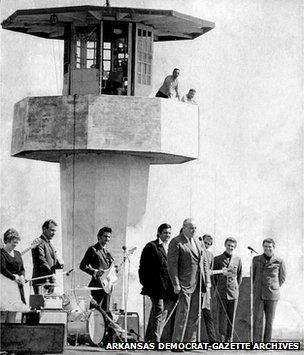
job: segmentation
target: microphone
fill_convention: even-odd
[[[259,253],[253,249],[253,248],[249,246],[247,248],[252,252],[253,252],[257,254]]]
[[[70,276],[70,275],[74,270],[75,269],[70,269],[66,274],[66,276]]]
[[[203,238],[202,237],[197,238],[200,239],[198,240],[202,242],[203,240]]]
[[[125,251],[127,250],[127,248],[124,244],[124,246],[122,246],[122,250]]]

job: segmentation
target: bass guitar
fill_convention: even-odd
[[[113,262],[112,264],[108,269],[104,270],[103,274],[99,277],[100,282],[105,292],[108,294],[112,292],[114,284],[116,283],[118,279],[117,275],[123,265],[128,257],[128,256],[132,255],[137,248],[133,247],[128,251],[124,257],[123,261],[117,266],[115,266]]]
[[[1,288],[0,297],[1,302],[0,305],[0,311],[10,311],[14,312],[18,311],[23,312],[29,312],[29,307],[22,302],[18,284],[14,281],[6,277],[0,272],[0,284]],[[40,244],[41,240],[40,238],[36,238],[31,244],[31,245],[20,253],[23,255]],[[25,297],[27,301],[28,300],[26,289],[24,284]]]

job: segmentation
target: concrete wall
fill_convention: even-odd
[[[230,234],[239,240],[237,252],[243,259],[247,273],[249,262],[248,244],[260,251],[263,237],[272,236],[277,240],[277,253],[285,259],[288,271],[287,281],[284,285],[275,323],[276,333],[282,336],[303,337],[300,326],[303,322],[303,214],[303,122],[302,94],[303,56],[303,9],[301,0],[213,0],[141,1],[129,0],[128,6],[163,8],[170,8],[216,22],[216,28],[193,42],[156,43],[154,57],[154,93],[175,66],[181,69],[180,84],[183,94],[191,87],[197,88],[201,115],[200,160],[178,166],[155,166],[150,169],[146,215],[138,223],[127,229],[140,250],[148,240],[153,239],[158,225],[165,221],[172,224],[174,235],[178,232],[183,219],[191,215],[198,219],[199,233],[211,233],[215,238],[214,253],[222,252],[224,238]],[[1,227],[3,231],[10,226],[17,228],[24,237],[22,246],[39,233],[41,224],[46,217],[60,218],[59,168],[55,165],[9,158],[13,104],[26,96],[61,94],[61,45],[29,36],[1,31],[2,70],[1,173]],[[140,310],[139,286],[136,275],[140,252],[132,258],[130,300],[130,310]],[[2,19],[18,8],[42,6],[41,1],[2,2]],[[47,6],[79,3],[71,1],[48,1]],[[110,4],[124,6],[125,2],[112,0]],[[30,258],[25,257],[27,268],[31,267]],[[60,234],[55,245],[60,249]],[[89,5],[97,1],[87,1]]]

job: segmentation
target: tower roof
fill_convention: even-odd
[[[29,34],[40,37],[54,39],[64,39],[64,27],[70,23],[80,26],[98,24],[101,20],[110,21],[117,21],[141,23],[154,28],[154,41],[186,40],[193,39],[209,31],[216,25],[212,22],[171,10],[151,9],[145,9],[126,7],[106,7],[86,5],[84,6],[78,6],[49,8],[18,10],[1,23],[4,29]]]

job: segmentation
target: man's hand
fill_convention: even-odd
[[[24,276],[22,275],[15,275],[15,279],[14,281],[19,284],[24,284],[25,282]]]
[[[206,288],[211,288],[211,283],[207,283],[206,286]]]
[[[105,272],[102,270],[97,270],[94,272],[94,276],[97,278],[101,276],[103,276],[101,275]]]
[[[181,287],[179,286],[174,286],[174,292],[175,294],[179,294],[181,291]]]

